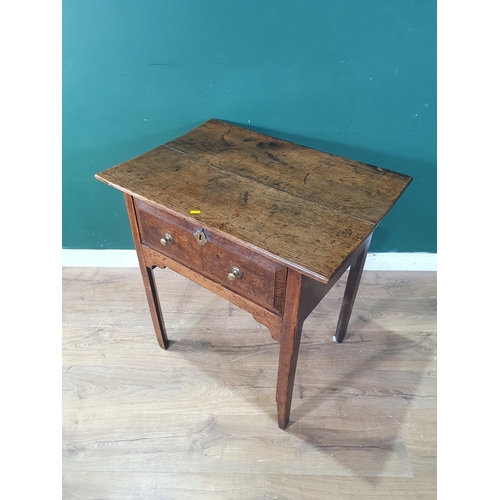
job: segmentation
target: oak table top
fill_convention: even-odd
[[[188,133],[139,156],[96,175],[98,179],[139,199],[158,205],[196,223],[200,223],[241,244],[323,283],[328,283],[333,275],[376,227],[411,182],[411,177],[274,138],[218,120],[212,119]],[[190,210],[199,210],[199,214],[190,214]]]

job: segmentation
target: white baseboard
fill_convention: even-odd
[[[96,250],[62,249],[62,267],[138,267],[138,262],[136,254],[134,250]],[[437,271],[437,254],[431,253],[369,253],[364,268],[366,270],[418,271]]]
[[[102,250],[62,249],[62,267],[139,267],[137,256],[135,250]]]
[[[380,270],[403,271],[437,271],[437,254],[433,253],[368,253],[364,268],[366,270]]]

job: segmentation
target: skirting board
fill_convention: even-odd
[[[134,250],[93,250],[71,249],[62,249],[62,267],[138,267],[138,262],[136,254]],[[369,270],[406,271],[437,271],[437,254],[431,253],[368,253],[364,269]]]

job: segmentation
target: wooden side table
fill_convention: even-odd
[[[261,134],[218,120],[210,120],[190,132],[131,160],[99,173],[96,178],[124,192],[133,236],[156,336],[163,350],[169,346],[153,272],[154,267],[170,268],[251,313],[256,320],[267,327],[280,348],[276,397],[279,425],[283,430],[288,424],[296,366],[303,322],[344,272],[350,269],[335,336],[338,343],[344,339],[373,231],[411,182],[411,177],[308,148]]]

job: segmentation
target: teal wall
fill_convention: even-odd
[[[63,9],[63,244],[64,248],[133,248],[122,194],[94,179],[95,173],[126,160],[189,131],[210,118],[218,118],[297,143],[411,175],[414,181],[375,232],[371,252],[436,252],[436,0],[311,0],[307,1],[167,0],[64,0]]]

